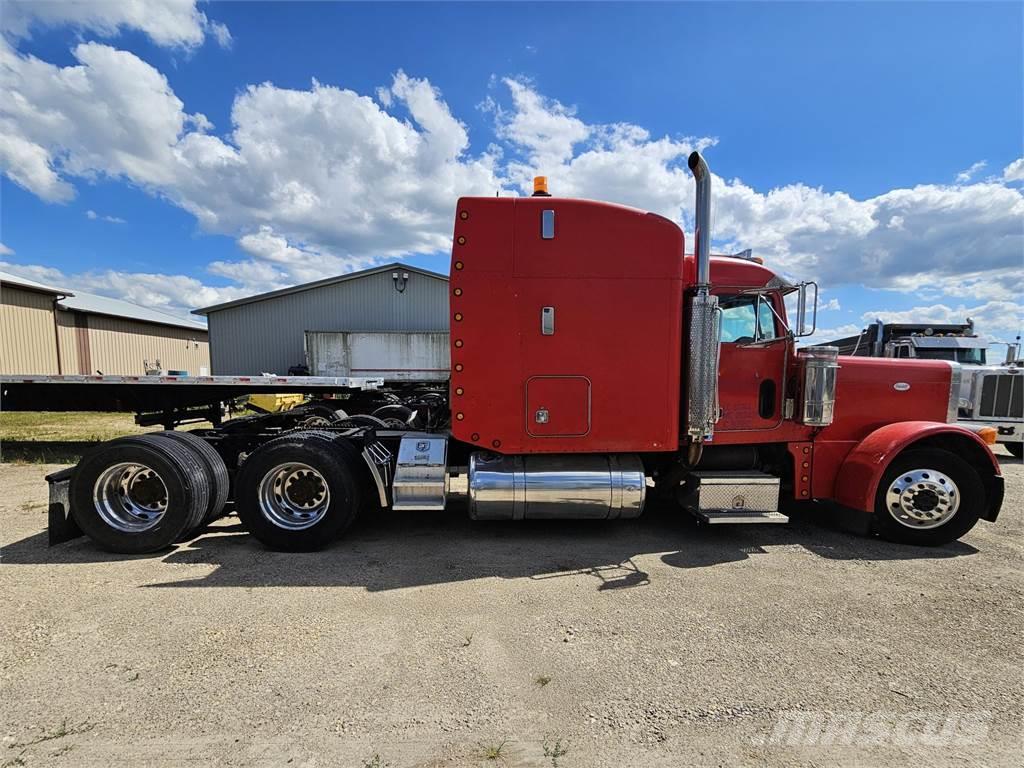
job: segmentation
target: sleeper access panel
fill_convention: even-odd
[[[692,260],[683,260],[683,233],[674,223],[657,215],[605,203],[548,197],[524,198],[461,198],[456,211],[450,287],[453,434],[457,439],[505,454],[542,453],[675,451],[679,434],[681,327],[683,291],[692,280]]]

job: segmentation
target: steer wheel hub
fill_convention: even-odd
[[[948,522],[956,513],[960,503],[958,488],[951,478],[943,473],[933,469],[916,469],[901,474],[892,481],[886,493],[886,507],[893,518],[902,525],[917,530],[935,528]]]
[[[940,503],[940,496],[932,490],[928,489],[924,489],[914,493],[912,497],[913,505],[919,510],[927,512],[935,509]]]

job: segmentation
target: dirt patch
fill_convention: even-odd
[[[458,506],[443,514],[406,513],[363,523],[331,549],[314,555],[267,552],[230,517],[172,552],[134,558],[104,554],[82,538],[48,549],[45,535],[46,465],[0,466],[0,589],[4,596],[0,640],[0,765],[532,766],[827,765],[1011,765],[1022,746],[1022,635],[1024,631],[1024,467],[1001,454],[1008,494],[997,524],[980,523],[963,541],[936,549],[909,548],[857,536],[830,523],[828,513],[784,525],[704,529],[673,509],[618,523],[471,524]]]

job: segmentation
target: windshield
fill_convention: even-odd
[[[917,348],[916,357],[924,359],[948,360],[970,365],[986,365],[986,350],[982,348]]]

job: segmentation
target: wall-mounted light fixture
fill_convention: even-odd
[[[409,272],[398,272],[396,271],[392,273],[392,278],[396,292],[404,293],[409,276]]]

